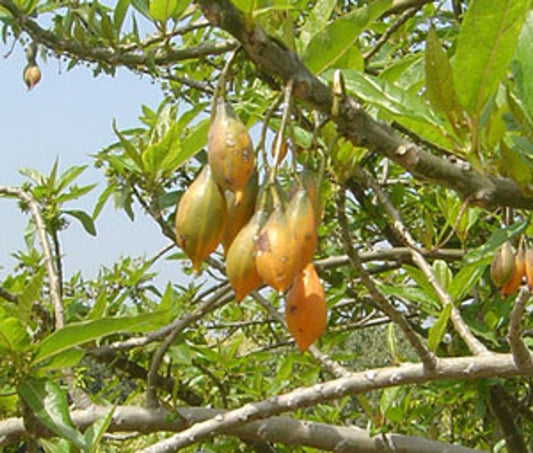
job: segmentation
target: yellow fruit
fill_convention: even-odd
[[[280,292],[284,291],[288,287],[297,271],[297,257],[295,251],[295,244],[289,229],[286,214],[280,205],[279,206],[274,209],[265,225],[261,230],[256,242],[256,264],[258,272],[264,282]]]
[[[224,189],[235,193],[237,203],[241,200],[243,191],[255,168],[255,156],[251,139],[246,128],[233,111],[230,105],[219,99],[215,116],[210,128],[208,138],[208,160],[213,172],[216,182]]]
[[[308,263],[304,270],[297,274],[288,293],[285,308],[285,318],[290,332],[302,352],[306,351],[312,343],[318,339],[325,329],[327,324],[327,307],[324,290],[317,273],[312,263]]]
[[[490,270],[491,279],[496,287],[502,287],[511,279],[514,269],[514,256],[511,244],[509,242],[505,242],[496,252],[492,262]]]
[[[256,238],[267,217],[266,211],[257,211],[246,225],[242,228],[233,241],[228,251],[226,259],[226,273],[229,281],[236,293],[236,298],[239,302],[252,291],[260,287],[262,280],[258,273],[256,266],[255,245]]]
[[[295,251],[298,263],[297,270],[299,271],[305,267],[311,260],[315,250],[318,241],[315,221],[314,209],[310,198],[306,190],[302,188],[296,191],[292,197],[288,205],[287,210],[288,227],[294,241]]]
[[[511,277],[508,282],[504,285],[501,291],[503,297],[507,296],[516,292],[519,288],[525,274],[525,258],[523,250],[519,249],[514,258],[514,268],[513,273]]]
[[[178,205],[175,221],[176,235],[177,242],[191,260],[193,264],[193,269],[197,273],[201,268],[202,263],[221,241],[224,231],[227,212],[225,197],[213,178],[209,165],[205,165],[200,173],[181,198]]]
[[[253,215],[258,191],[258,177],[256,172],[248,182],[243,192],[242,198],[240,202],[236,201],[234,192],[226,192],[226,198],[228,211],[227,214],[227,220],[224,235],[222,242],[226,256],[232,242],[239,232],[247,223]]]

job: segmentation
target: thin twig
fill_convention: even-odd
[[[401,216],[388,197],[381,189],[374,179],[359,167],[354,168],[354,176],[364,185],[372,189],[393,221],[393,227],[397,234],[409,248],[413,261],[423,273],[433,288],[443,307],[451,305],[451,319],[455,329],[464,341],[471,352],[475,354],[486,354],[490,353],[486,346],[475,337],[470,330],[469,326],[464,321],[459,311],[454,304],[450,294],[445,290],[439,282],[432,268],[425,259],[421,251],[401,219]]]
[[[167,334],[165,339],[153,355],[147,378],[147,394],[146,398],[148,407],[157,407],[159,403],[157,399],[157,387],[156,382],[159,368],[168,349],[176,339],[183,331],[189,325],[202,317],[207,313],[219,307],[234,298],[229,283],[214,293],[212,297],[206,300],[198,307],[190,313],[185,315],[173,323],[173,326]]]
[[[366,64],[382,47],[397,30],[410,18],[416,14],[420,7],[416,7],[405,10],[400,16],[383,34],[376,42],[370,51],[368,51],[363,57]]]
[[[351,262],[366,287],[381,310],[393,320],[402,330],[422,361],[427,371],[433,371],[437,365],[437,359],[434,355],[421,340],[404,317],[388,300],[379,289],[365,269],[355,249],[349,236],[345,210],[345,194],[341,191],[338,203],[338,218],[341,229],[344,245]]]
[[[522,340],[520,330],[520,322],[525,313],[526,303],[530,296],[530,291],[523,287],[520,291],[515,301],[513,309],[510,316],[509,330],[508,339],[515,362],[519,368],[528,369],[533,368],[533,361],[532,354]]]

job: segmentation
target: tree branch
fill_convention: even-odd
[[[43,28],[35,21],[21,11],[12,0],[0,0],[0,4],[12,15],[14,20],[34,41],[47,47],[59,54],[64,53],[76,58],[82,59],[87,61],[105,63],[111,65],[123,65],[135,70],[142,66],[154,65],[159,66],[167,66],[175,62],[212,55],[217,55],[228,52],[236,47],[236,42],[228,41],[216,43],[204,43],[195,47],[178,49],[168,46],[161,46],[154,56],[147,56],[142,50],[146,45],[156,43],[162,39],[168,39],[168,36],[164,38],[159,36],[134,47],[130,45],[125,47],[97,46],[86,47],[75,40],[61,37]]]
[[[349,376],[318,384],[311,387],[297,389],[291,392],[246,405],[239,408],[198,423],[166,440],[157,443],[145,449],[142,453],[156,453],[171,452],[210,437],[225,430],[286,412],[351,395],[388,387],[413,384],[419,384],[446,379],[472,380],[488,377],[533,376],[533,370],[521,370],[515,364],[511,354],[494,354],[480,356],[440,359],[434,372],[429,375],[422,364],[408,364],[397,367],[389,367],[354,373]]]
[[[399,236],[409,248],[413,261],[423,273],[434,290],[443,307],[449,305],[451,306],[451,313],[450,318],[455,329],[466,344],[471,352],[475,354],[486,354],[489,352],[485,345],[481,342],[473,335],[468,326],[464,321],[458,309],[456,308],[450,295],[442,286],[439,282],[432,268],[428,263],[418,248],[416,243],[403,222],[400,214],[378,184],[378,183],[358,166],[354,171],[358,180],[373,190],[376,195],[393,221],[393,227]]]
[[[399,136],[391,127],[374,119],[352,97],[346,97],[340,106],[338,115],[332,118],[344,136],[359,146],[365,146],[387,157],[404,168],[417,178],[433,181],[457,191],[464,197],[470,197],[474,204],[489,206],[506,206],[518,208],[533,209],[533,196],[524,194],[518,184],[510,179],[483,174],[471,168],[466,169],[427,152]],[[269,37],[259,25],[249,23],[241,12],[234,7],[230,0],[197,0],[205,15],[212,25],[217,26],[228,32],[240,42],[250,58],[257,66],[259,70],[279,78],[285,83],[291,79],[295,80],[293,94],[307,103],[313,108],[327,114],[331,113],[333,97],[330,89],[308,70],[296,53],[282,45],[279,41]],[[409,7],[429,3],[426,1],[409,2]],[[398,2],[397,8],[404,8],[407,2]]]
[[[380,453],[391,448],[398,453],[480,453],[479,450],[433,441],[422,438],[396,434],[379,434],[373,437],[360,428],[339,426],[299,420],[285,416],[281,416],[246,424],[242,426],[222,430],[221,434],[235,436],[254,442],[264,441],[311,447],[323,451],[373,453]],[[173,412],[163,409],[150,409],[132,406],[118,406],[114,412],[108,432],[139,432],[146,433],[162,431],[176,432],[187,428],[188,424],[195,423],[222,416],[228,412],[206,408],[180,408]],[[22,420],[18,418],[11,418],[0,422],[0,446],[7,446],[23,439],[26,434]],[[74,423],[82,432],[98,419],[108,413],[109,408],[98,406],[90,410],[74,411],[70,414]],[[52,433],[40,426],[37,434],[41,437],[52,437]]]
[[[530,296],[530,292],[525,288],[522,287],[515,302],[510,317],[508,340],[510,345],[513,356],[518,367],[526,369],[533,369],[533,361],[532,354],[522,340],[520,330],[520,322],[525,313],[526,303]]]

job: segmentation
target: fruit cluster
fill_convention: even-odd
[[[267,182],[260,189],[255,165],[255,155],[251,139],[246,128],[226,102],[219,99],[208,137],[208,162],[184,194],[178,204],[175,222],[177,242],[191,260],[195,272],[199,272],[204,260],[222,243],[226,260],[226,273],[238,301],[265,283],[279,292],[286,292],[285,316],[289,330],[303,352],[324,332],[327,321],[327,309],[324,290],[311,260],[318,241],[317,226],[321,211],[316,182],[311,172],[305,169],[298,177],[299,182],[288,199],[277,182]]]
[[[495,286],[501,289],[502,296],[506,297],[516,292],[522,283],[524,276],[527,278],[529,288],[533,289],[533,249],[529,248],[525,250],[521,247],[515,252],[511,244],[507,241],[497,250],[492,261],[490,271],[491,278]]]

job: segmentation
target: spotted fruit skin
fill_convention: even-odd
[[[287,295],[285,310],[285,317],[288,328],[291,334],[302,352],[305,352],[321,335],[324,331],[327,324],[327,307],[325,293],[313,263],[308,263],[306,267],[295,277],[292,285]]]
[[[264,282],[275,289],[279,292],[283,292],[289,286],[297,272],[298,261],[295,252],[295,248],[294,241],[290,232],[286,214],[280,205],[279,206],[274,209],[263,228],[262,228],[256,241],[256,264],[258,272]]]
[[[513,273],[511,277],[508,281],[502,288],[501,293],[503,297],[510,295],[516,292],[520,286],[522,281],[525,274],[525,255],[523,250],[519,249],[515,255],[514,260],[514,266]]]
[[[262,280],[257,270],[256,261],[255,240],[260,230],[267,218],[267,213],[264,211],[257,211],[250,220],[241,230],[237,235],[229,248],[226,259],[226,273],[229,281],[235,292],[238,303],[251,292],[261,286]]]
[[[297,270],[300,271],[310,262],[314,253],[318,240],[313,205],[308,193],[305,189],[301,188],[294,193],[287,207],[287,217],[290,231],[293,237],[296,256],[298,261]]]
[[[509,242],[505,242],[496,252],[491,264],[490,271],[491,278],[495,286],[499,288],[504,286],[512,277],[514,269],[514,255],[511,244]]]
[[[180,199],[175,219],[176,238],[179,245],[191,260],[196,274],[200,271],[202,263],[221,241],[224,231],[227,213],[226,202],[224,195],[213,178],[209,165],[205,165],[200,173]]]
[[[248,222],[254,213],[258,190],[258,178],[257,173],[254,173],[248,182],[243,192],[242,199],[238,203],[234,193],[226,191],[225,195],[227,203],[227,221],[222,242],[226,257],[232,242],[239,232]]]
[[[235,193],[237,202],[242,198],[243,191],[255,168],[255,156],[251,139],[245,126],[235,114],[231,106],[222,100],[218,100],[217,109],[208,134],[208,161],[212,169],[214,178],[221,188]]]

